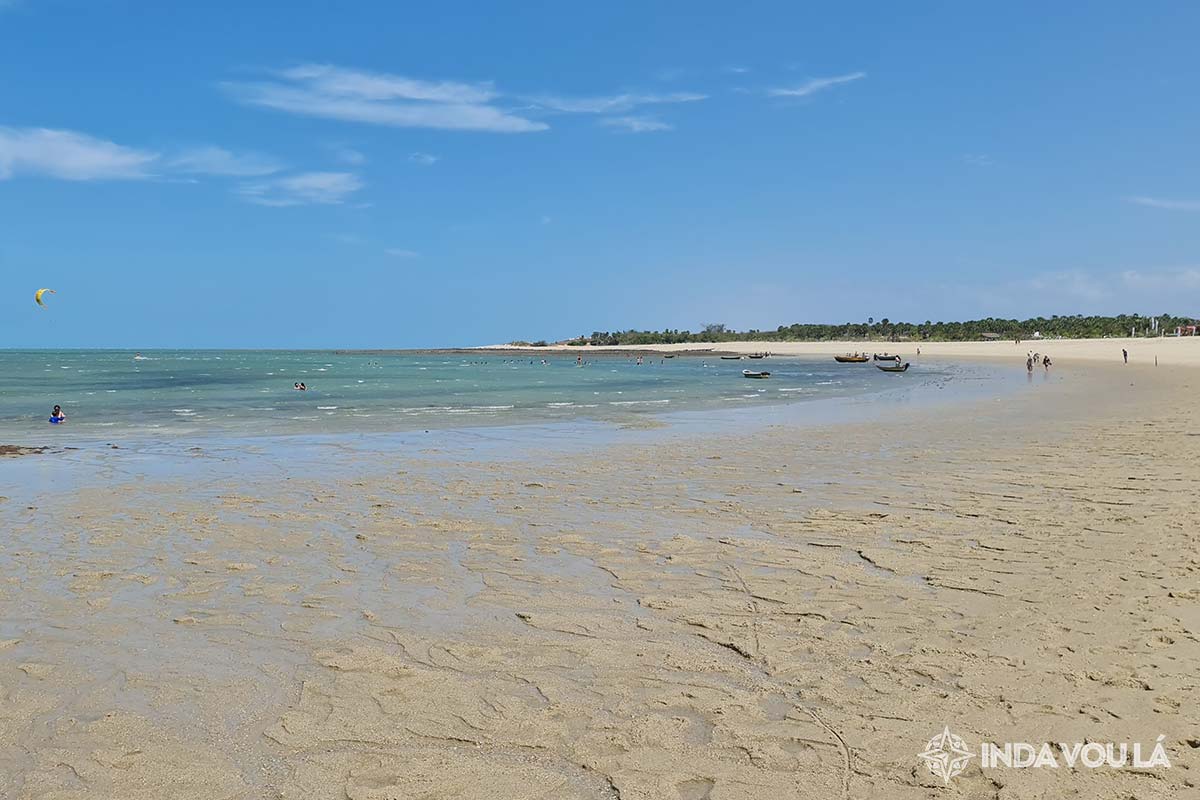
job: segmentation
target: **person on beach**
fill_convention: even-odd
[[[1051,365],[1051,361],[1047,354],[1043,359],[1043,365],[1044,369],[1048,371],[1048,370]]]
[[[1027,359],[1027,372],[1032,373],[1033,369],[1033,359],[1030,355]]]
[[[1123,359],[1124,363],[1128,364],[1128,353],[1126,349],[1122,349]]]
[[[66,416],[59,405],[55,405],[48,421],[52,424],[60,424],[66,421]]]

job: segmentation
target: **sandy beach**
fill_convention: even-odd
[[[924,356],[975,360],[1010,359],[1023,362],[1028,351],[1048,355],[1053,359],[1122,363],[1122,350],[1127,350],[1131,363],[1153,364],[1157,357],[1161,366],[1200,366],[1200,337],[1183,337],[1087,339],[1029,339],[1020,341],[936,342],[833,341],[823,342],[789,341],[753,341],[625,346],[576,346],[556,344],[541,348],[519,348],[522,352],[561,351],[585,354],[591,352],[713,352],[746,354],[768,352],[779,355],[801,356],[832,355],[857,352],[898,354],[907,359],[916,357],[918,347]],[[482,349],[497,350],[513,350],[512,345],[495,345]]]
[[[1183,798],[1198,793],[1200,624],[1194,470],[1200,435],[1191,407],[1200,372],[1149,366],[1195,358],[1187,340],[1130,344],[1131,365],[1098,365],[1126,342],[1035,343],[1063,364],[1008,396],[935,409],[897,405],[885,419],[820,427],[750,424],[739,435],[691,433],[572,452],[528,450],[512,457],[467,458],[427,443],[416,460],[393,452],[356,460],[355,471],[232,472],[212,453],[196,447],[197,478],[149,477],[118,457],[76,491],[0,500],[7,545],[0,563],[0,795],[15,798],[400,800],[414,798],[620,798],[624,800],[723,800],[761,798]],[[1170,769],[982,769],[976,758],[950,783],[933,776],[917,756],[944,726],[971,742],[1153,742],[1162,734]],[[1008,344],[922,345],[922,353],[964,355],[1014,349]],[[51,469],[49,453],[20,456],[31,469]]]

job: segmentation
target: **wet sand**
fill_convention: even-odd
[[[1131,367],[1064,368],[1016,393],[947,409],[897,408],[889,421],[812,428],[749,424],[741,434],[700,434],[508,459],[465,459],[424,446],[419,463],[392,452],[365,459],[352,473],[247,475],[215,470],[201,481],[144,477],[135,466],[112,468],[77,492],[0,503],[6,538],[0,564],[0,795],[17,798],[406,798],[1003,798],[1176,798],[1197,792],[1200,571],[1194,481],[1200,426],[1191,410],[1200,371]],[[945,724],[970,740],[1165,742],[1171,770],[980,769],[977,759],[947,787],[915,757]]]

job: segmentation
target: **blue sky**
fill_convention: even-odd
[[[915,320],[1081,313],[1200,313],[1200,71],[1195,44],[1200,8],[1196,3],[818,4],[749,2],[561,3],[172,3],[53,0],[0,0],[0,346],[401,347],[479,344],[632,327],[691,328],[714,320],[741,327],[883,318]],[[34,290],[54,287],[47,310],[33,305]]]

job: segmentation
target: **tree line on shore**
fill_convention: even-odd
[[[993,318],[955,322],[893,322],[886,318],[840,324],[797,323],[772,330],[735,331],[720,323],[705,324],[700,331],[669,329],[659,331],[597,331],[561,342],[573,346],[676,344],[741,341],[831,341],[852,340],[875,341],[975,341],[983,339],[1080,338],[1174,335],[1177,329],[1195,325],[1195,318],[1165,314],[1155,317],[1139,315],[1089,316],[1085,315],[1037,317],[1024,320]],[[547,346],[547,341],[513,342],[517,346]]]

